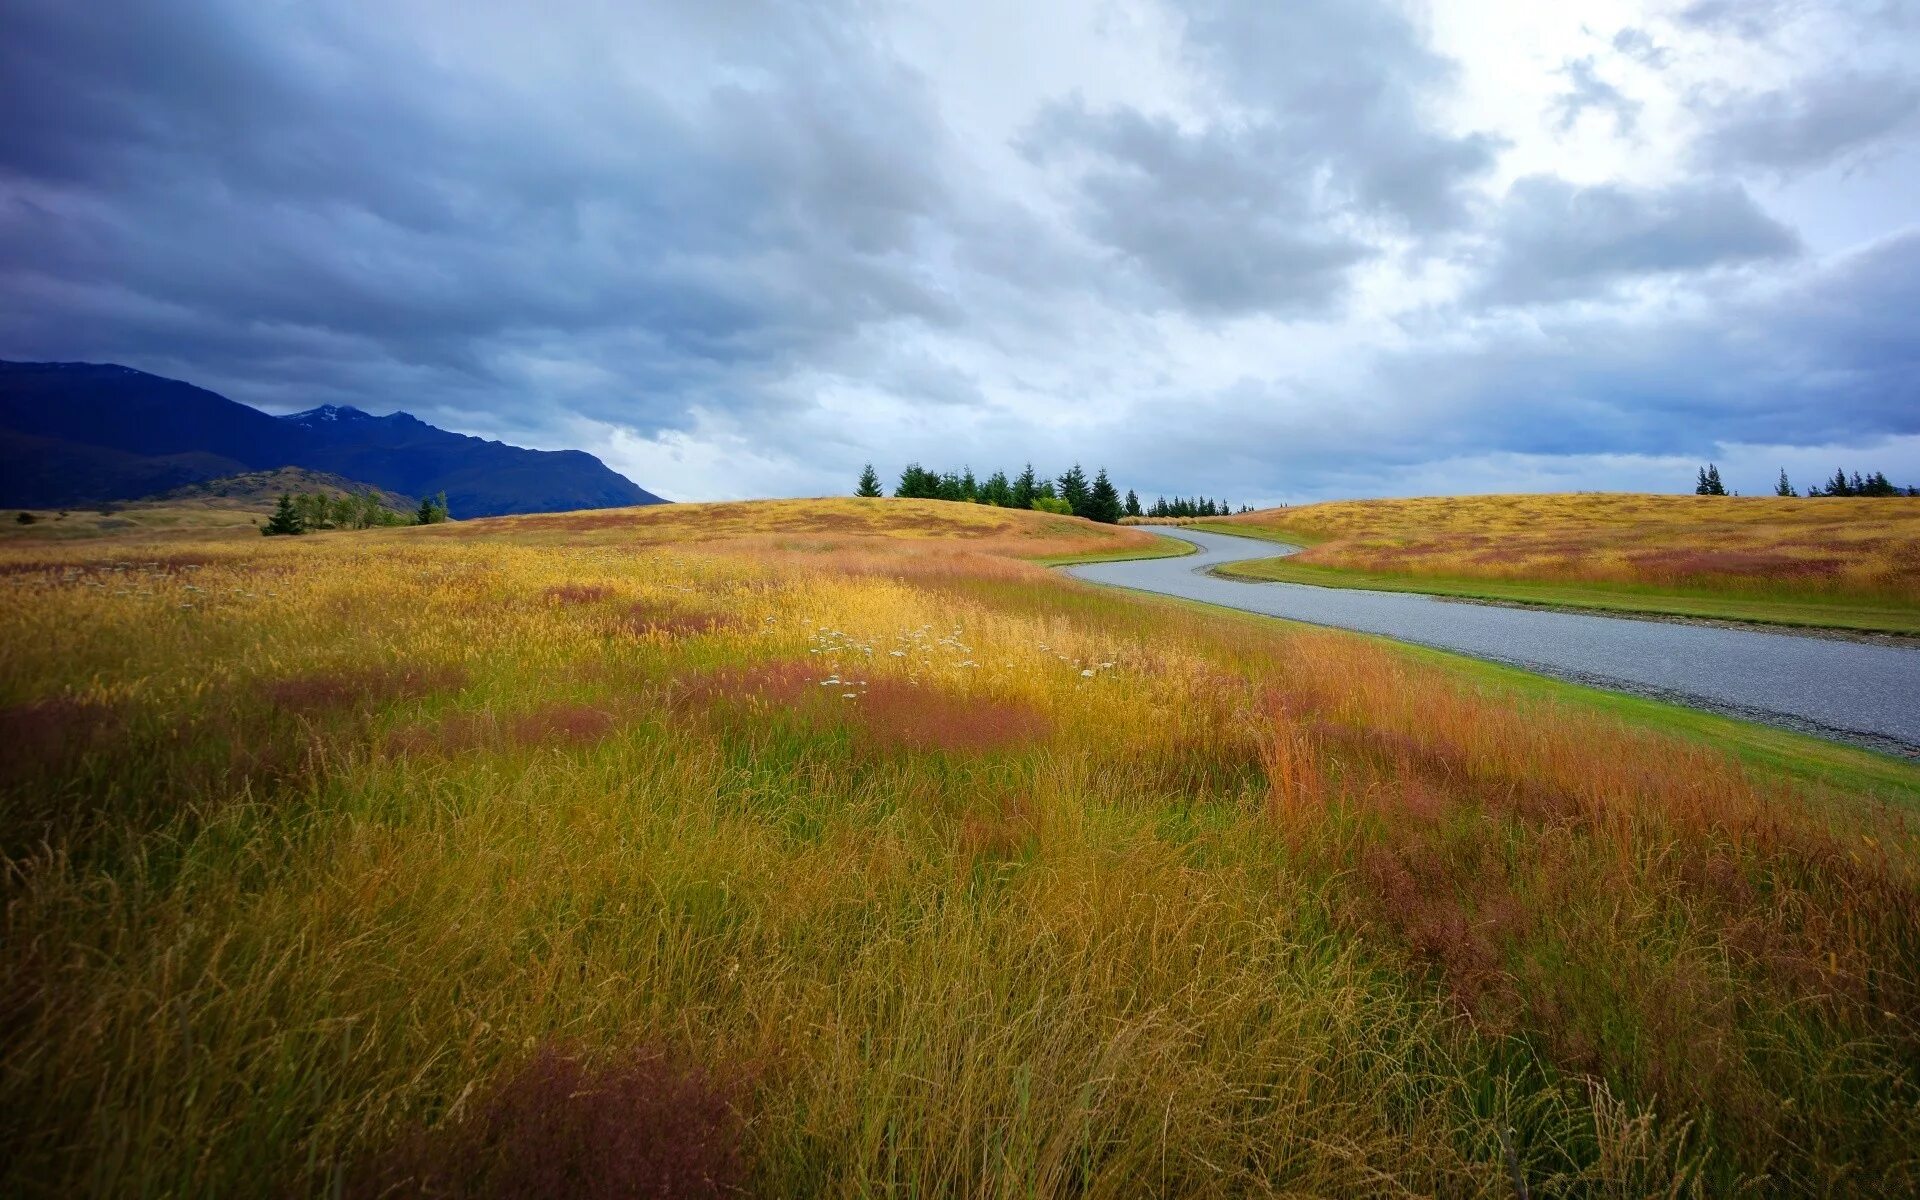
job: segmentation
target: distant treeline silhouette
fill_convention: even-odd
[[[1864,476],[1857,470],[1850,475],[1840,468],[1830,480],[1810,486],[1804,494],[1808,497],[1920,497],[1920,487],[1910,485],[1903,488],[1892,483],[1884,472],[1876,471]],[[1714,464],[1709,464],[1698,470],[1695,492],[1699,495],[1720,496],[1729,495]],[[1800,495],[1783,467],[1773,493],[1779,497],[1796,497]]]
[[[895,497],[946,500],[1069,514],[1105,523],[1115,523],[1124,517],[1182,517],[1226,515],[1234,510],[1224,502],[1206,498],[1157,499],[1151,507],[1144,510],[1136,492],[1130,488],[1122,498],[1102,466],[1090,481],[1078,462],[1056,479],[1039,477],[1030,462],[1014,477],[997,470],[982,481],[971,470],[936,472],[911,462],[903,471],[893,493]],[[855,495],[875,498],[884,495],[880,478],[870,463],[862,472]]]

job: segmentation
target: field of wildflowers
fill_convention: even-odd
[[[0,1193],[548,1196],[553,1195],[1510,1195],[1517,1170],[1535,1195],[1897,1194],[1920,1186],[1920,769],[1767,731],[1770,758],[1736,754],[1744,726],[1699,716],[1680,734],[1560,688],[1368,640],[1091,588],[1032,561],[1141,550],[1148,535],[1049,516],[936,502],[847,500],[608,511],[295,538],[17,543],[0,549],[0,839],[6,903],[0,965]]]
[[[1329,585],[1411,590],[1516,601],[1901,633],[1920,633],[1920,502],[1910,498],[1814,499],[1605,494],[1503,495],[1333,502],[1249,513],[1201,523],[1227,532],[1255,533],[1308,546],[1300,556],[1231,565],[1224,573]]]

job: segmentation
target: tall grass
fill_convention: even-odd
[[[1312,543],[1298,563],[1417,578],[1446,578],[1689,589],[1755,598],[1863,600],[1920,608],[1920,503],[1906,498],[1851,500],[1601,494],[1481,496],[1335,502],[1257,512],[1221,519],[1229,524],[1293,531]]]
[[[1898,1191],[1920,1183],[1920,886],[1914,817],[1894,797],[1848,794],[1750,772],[1708,749],[1461,679],[1364,640],[1251,623],[1091,590],[1008,556],[1059,552],[1060,532],[1021,513],[982,550],[938,514],[876,506],[849,528],[711,536],[697,519],[624,537],[610,513],[573,532],[542,519],[195,549],[169,561],[119,543],[13,562],[0,661],[0,838],[6,893],[0,1052],[0,1188],[18,1195],[442,1191],[480,1196],[658,1185],[657,1194],[1133,1194],[1509,1194],[1503,1132],[1534,1195]]]

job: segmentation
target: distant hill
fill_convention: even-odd
[[[270,471],[247,472],[192,483],[140,499],[139,504],[175,504],[194,501],[223,502],[239,507],[271,509],[282,494],[326,492],[364,494],[378,490],[384,506],[399,512],[410,513],[418,507],[418,498],[378,488],[339,475],[296,467],[285,467]]]
[[[532,450],[442,430],[404,413],[376,417],[355,408],[330,405],[279,418],[193,385],[110,364],[0,362],[0,507],[47,508],[137,499],[209,479],[293,466],[363,482],[387,492],[419,497],[445,491],[455,517],[630,506],[663,502],[584,452]]]

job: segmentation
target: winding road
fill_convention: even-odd
[[[1920,756],[1920,650],[1811,636],[1480,604],[1424,595],[1233,580],[1209,573],[1220,564],[1294,552],[1275,543],[1182,528],[1155,528],[1153,532],[1197,545],[1198,555],[1092,564],[1067,568],[1077,578],[1315,624],[1365,632],[1490,660],[1597,687],[1638,694],[1911,756]]]

